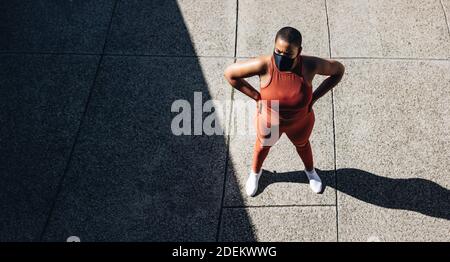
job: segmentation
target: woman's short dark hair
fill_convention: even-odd
[[[302,43],[302,36],[300,32],[296,29],[292,27],[287,26],[280,29],[277,33],[275,38],[275,42],[280,38],[283,40],[300,48]]]

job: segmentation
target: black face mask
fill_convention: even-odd
[[[283,55],[277,54],[275,51],[274,53],[274,57],[276,66],[277,66],[280,71],[289,71],[291,68],[295,59],[296,58],[291,58]]]

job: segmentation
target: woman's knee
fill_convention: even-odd
[[[271,146],[269,145],[265,145],[263,144],[259,141],[257,141],[255,145],[255,151],[260,152],[265,152],[270,150]]]
[[[266,152],[270,150],[271,148],[271,146],[262,146],[262,145],[256,149],[258,150],[256,151],[261,152]]]

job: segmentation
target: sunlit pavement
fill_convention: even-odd
[[[138,1],[30,1],[19,5],[13,1],[0,1],[0,220],[0,241],[167,241],[450,241],[450,73],[450,0],[408,1],[329,0],[305,1],[229,0]],[[243,187],[252,159],[254,135],[242,136],[232,134],[176,136],[171,131],[172,119],[178,114],[170,111],[174,101],[183,99],[194,105],[194,92],[201,92],[203,101],[249,101],[244,95],[232,89],[223,76],[224,68],[233,62],[272,52],[274,36],[277,30],[286,25],[295,27],[303,34],[303,54],[335,59],[345,65],[346,71],[341,83],[314,104],[316,122],[311,139],[316,169],[327,186],[322,194],[315,194],[309,189],[301,160],[285,136],[273,147],[264,165],[259,190],[254,198],[247,197]],[[241,115],[229,110],[219,123],[228,130],[236,130]],[[325,77],[317,75],[312,86],[317,87]],[[248,80],[258,88],[258,77]]]

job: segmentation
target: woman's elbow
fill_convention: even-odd
[[[344,75],[345,71],[345,67],[342,63],[338,62],[337,62],[339,66],[339,68],[338,73],[342,76]]]
[[[337,61],[335,61],[335,73],[331,76],[334,78],[338,80],[339,82],[342,79],[345,72],[345,68],[343,64]]]
[[[231,83],[235,80],[235,75],[234,77],[233,71],[231,67],[232,66],[228,66],[225,70],[224,72],[224,76],[227,81]]]

